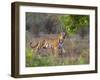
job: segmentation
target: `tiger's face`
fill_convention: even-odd
[[[59,42],[61,42],[61,44],[64,40],[66,35],[65,32],[61,32],[59,35]]]

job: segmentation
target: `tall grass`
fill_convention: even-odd
[[[26,67],[31,67],[46,66],[54,66],[69,65],[75,65],[84,64],[88,64],[89,63],[88,59],[87,55],[88,57],[87,53],[88,52],[83,50],[81,54],[77,57],[73,56],[69,56],[71,55],[64,57],[60,56],[56,57],[52,54],[51,55],[41,56],[40,54],[36,53],[33,51],[31,50],[33,49],[27,48],[26,49]]]

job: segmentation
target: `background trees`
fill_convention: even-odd
[[[86,35],[89,34],[89,16],[87,15],[75,15],[59,14],[54,14],[38,13],[28,13],[27,11],[26,16],[26,30],[29,31],[34,34],[38,34],[36,35],[43,33],[49,34],[51,33],[55,34],[53,33],[58,33],[62,31],[66,32],[67,34],[67,35],[71,36],[72,35],[79,34],[82,38]]]

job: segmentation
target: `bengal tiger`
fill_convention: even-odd
[[[64,53],[65,51],[63,47],[63,44],[65,37],[66,36],[64,32],[59,33],[61,34],[57,34],[59,35],[55,37],[57,38],[45,38],[41,39],[37,42],[36,43],[34,46],[31,41],[30,43],[30,47],[33,49],[35,49],[35,53],[36,52],[43,48],[47,49],[50,48],[51,49],[53,54],[56,56],[58,53],[58,49],[61,49]]]

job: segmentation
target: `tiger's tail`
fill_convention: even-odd
[[[38,45],[38,43],[37,43],[34,45],[33,46],[31,41],[30,43],[30,47],[32,48],[36,48]]]

